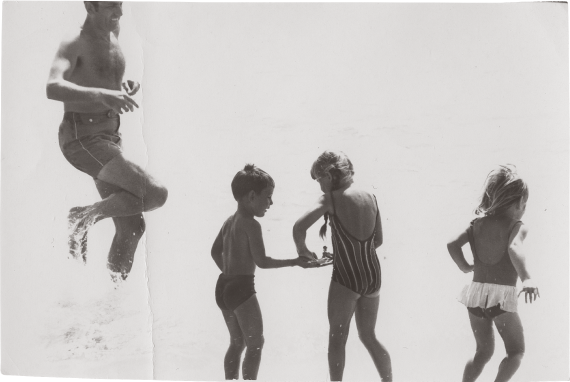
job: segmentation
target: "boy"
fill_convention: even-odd
[[[264,344],[262,314],[255,294],[254,283],[254,275],[257,265],[261,268],[277,268],[297,265],[306,268],[318,266],[303,258],[280,260],[267,257],[265,253],[260,223],[254,217],[263,217],[273,202],[271,198],[275,185],[273,180],[267,173],[251,164],[249,164],[236,174],[231,185],[234,197],[238,203],[237,211],[225,221],[213,245],[211,252],[212,257],[222,272],[218,280],[215,293],[216,301],[222,312],[231,336],[231,341],[224,360],[225,379],[238,379],[241,353],[247,347],[242,369],[243,379],[256,379],[260,363],[262,350]]]

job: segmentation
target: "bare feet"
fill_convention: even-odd
[[[68,222],[69,238],[68,242],[69,246],[69,251],[73,258],[77,259],[81,258],[86,263],[87,249],[87,234],[90,227],[98,221],[98,215],[94,215],[92,207],[75,207],[70,210],[68,217]]]
[[[116,284],[120,284],[122,282],[126,280],[129,274],[130,273],[125,270],[115,270],[114,267],[113,268],[111,264],[108,264],[109,273],[112,281]]]

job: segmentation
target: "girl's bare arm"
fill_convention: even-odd
[[[539,295],[538,288],[531,279],[531,277],[526,266],[526,258],[523,244],[529,230],[521,223],[516,225],[511,233],[509,240],[510,244],[509,245],[508,251],[510,259],[520,278],[523,283],[523,288],[520,293],[525,292],[525,303],[527,300],[529,296],[531,304]]]
[[[299,255],[312,259],[317,258],[307,247],[305,242],[306,238],[306,231],[319,219],[328,211],[328,197],[324,195],[320,197],[316,204],[301,216],[294,225],[293,230],[293,238]]]
[[[375,234],[374,246],[376,248],[380,247],[383,243],[383,237],[382,226],[380,212],[379,209],[376,217]]]
[[[461,247],[469,242],[468,235],[467,231],[465,230],[457,236],[455,236],[448,242],[447,247],[450,255],[461,271],[462,270],[465,274],[473,271],[474,266],[468,263],[465,258]]]

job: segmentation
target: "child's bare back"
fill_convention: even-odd
[[[223,226],[221,232],[223,243],[222,257],[223,263],[222,272],[227,275],[253,275],[256,269],[256,265],[252,256],[251,249],[252,243],[263,246],[263,242],[260,223],[251,217],[243,216],[237,212],[232,216],[230,216]]]

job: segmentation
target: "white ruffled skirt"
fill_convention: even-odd
[[[493,284],[474,282],[465,286],[459,296],[457,300],[467,307],[473,307],[488,308],[493,307],[499,304],[501,309],[508,312],[517,312],[517,290],[515,286]]]

